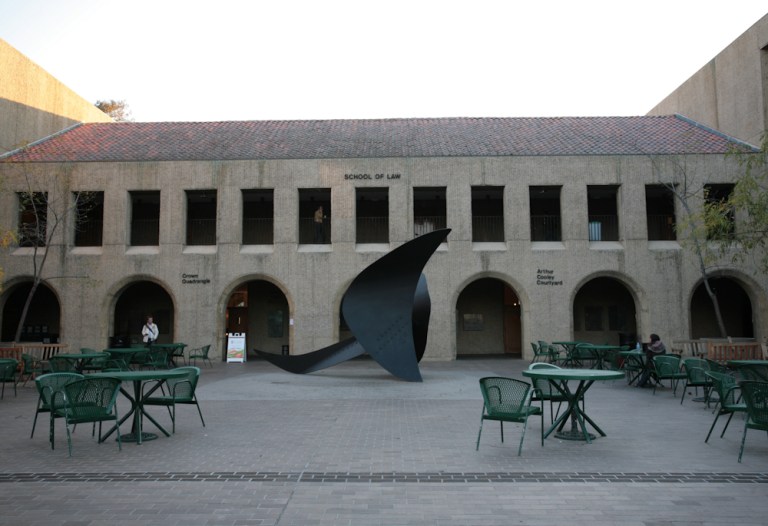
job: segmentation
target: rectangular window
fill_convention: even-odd
[[[299,189],[299,244],[331,244],[331,190],[327,188],[314,188],[312,189]]]
[[[649,241],[662,240],[676,240],[676,235],[675,224],[676,224],[674,200],[674,196],[671,189],[667,186],[663,185],[647,185],[645,191],[647,225]]]
[[[47,223],[47,193],[43,192],[21,192],[17,194],[19,202],[18,236],[19,246],[24,247],[43,247],[46,245]]]
[[[562,241],[561,224],[560,199],[561,186],[532,186],[529,188],[530,208],[531,236],[531,241]]]
[[[617,194],[618,187],[611,185],[587,186],[588,210],[588,232],[590,241],[619,241],[619,228],[617,206]]]
[[[471,190],[472,236],[472,242],[504,242],[504,213],[503,200],[504,186],[473,186]]]
[[[269,245],[273,244],[274,236],[274,193],[273,189],[256,189],[252,190],[242,190],[242,205],[243,210],[242,227],[242,245]]]
[[[160,191],[133,191],[129,193],[131,202],[131,221],[130,246],[159,246]]]
[[[216,245],[216,220],[217,204],[216,202],[217,194],[216,190],[186,190],[187,205],[186,245]]]
[[[721,206],[727,203],[734,188],[734,184],[706,184],[704,188],[705,201],[707,206]],[[707,239],[711,240],[726,239],[733,236],[735,232],[735,219],[733,210],[728,210],[726,216],[726,223],[715,226],[710,226],[707,232]]]
[[[103,208],[104,194],[102,191],[83,191],[73,193],[73,200],[75,204],[75,225],[74,246],[81,247],[101,246],[103,241]]]
[[[418,236],[436,230],[446,228],[446,187],[413,187],[414,236]]]
[[[356,243],[389,243],[389,230],[388,226],[389,220],[388,188],[356,188]]]

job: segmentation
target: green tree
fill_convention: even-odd
[[[734,149],[728,155],[736,160],[743,171],[727,200],[717,201],[708,201],[703,208],[701,220],[719,241],[717,246],[719,255],[729,257],[732,262],[739,263],[750,261],[765,274],[768,270],[768,132],[763,137],[760,150]]]
[[[124,100],[111,100],[98,100],[95,104],[96,107],[111,117],[117,122],[128,122],[133,120],[132,117],[131,112],[126,101]]]

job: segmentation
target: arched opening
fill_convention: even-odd
[[[520,301],[515,291],[505,283],[495,278],[481,278],[467,285],[459,296],[456,307],[457,321],[457,330],[456,339],[457,357],[479,355],[506,355],[519,358],[522,356],[522,330]]]
[[[754,337],[753,316],[752,305],[748,295],[738,282],[727,277],[709,278],[710,285],[716,296],[727,332],[728,337]],[[692,339],[722,337],[717,323],[713,304],[702,282],[694,292],[691,302],[691,335]]]
[[[266,280],[252,280],[239,285],[230,295],[227,302],[226,323],[226,333],[246,333],[246,351],[257,350],[276,354],[289,353],[289,324],[290,314],[288,301],[281,289]]]
[[[164,288],[157,284],[149,281],[139,281],[128,285],[119,292],[114,311],[113,334],[109,343],[109,347],[118,347],[141,343],[142,339],[141,331],[147,316],[153,316],[154,322],[158,327],[159,331],[158,343],[174,343],[175,312],[173,302],[170,296]]]
[[[59,343],[61,307],[58,299],[52,290],[42,282],[36,290],[26,316],[19,341],[28,341],[52,343]],[[2,341],[13,341],[27,297],[32,287],[32,281],[18,284],[10,288],[5,294],[6,300],[2,312]]]
[[[608,277],[597,277],[584,284],[575,296],[573,308],[574,340],[599,344],[622,345],[634,344],[637,338],[636,309],[634,300],[630,292],[622,282],[616,279]]]

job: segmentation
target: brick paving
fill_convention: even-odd
[[[73,457],[68,458],[63,423],[56,423],[56,449],[51,451],[47,439],[48,419],[40,418],[34,438],[29,439],[37,393],[30,384],[0,402],[0,524],[91,526],[104,524],[227,525],[379,525],[610,524],[633,525],[767,524],[768,511],[768,444],[763,433],[750,430],[742,464],[736,462],[744,419],[735,416],[723,438],[719,437],[722,421],[707,445],[703,441],[714,416],[702,403],[672,397],[671,389],[635,389],[620,381],[597,383],[587,392],[586,410],[608,435],[588,444],[549,437],[541,448],[539,419],[530,420],[521,458],[516,455],[520,426],[505,425],[505,444],[499,441],[498,423],[486,422],[478,452],[475,447],[482,403],[476,379],[495,374],[522,378],[520,372],[528,363],[501,358],[422,363],[423,384],[396,381],[371,360],[357,360],[311,375],[291,375],[261,361],[204,367],[198,392],[207,427],[203,428],[194,407],[179,407],[176,434],[139,445],[126,443],[120,453],[113,439],[98,445],[85,425],[73,435]],[[159,407],[150,411],[162,424],[171,422]]]

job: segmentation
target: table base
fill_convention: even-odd
[[[586,441],[585,433],[580,430],[571,429],[566,431],[560,431],[555,434],[555,437],[560,439],[574,441]],[[597,436],[588,432],[589,440],[594,440]]]
[[[140,443],[146,441],[158,439],[158,435],[154,433],[142,432],[140,438],[138,437],[136,433],[132,432],[120,436],[121,442],[138,442]]]

